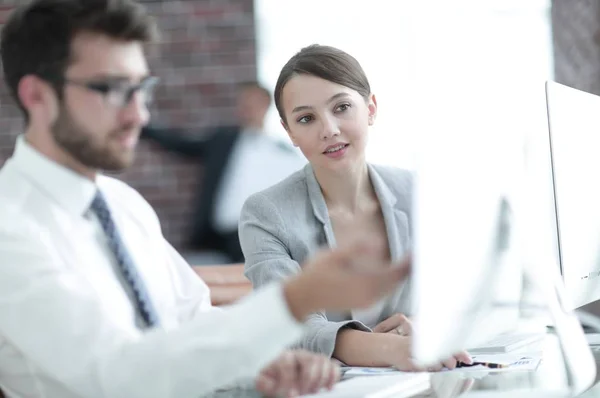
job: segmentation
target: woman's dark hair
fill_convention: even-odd
[[[281,119],[286,123],[282,102],[282,92],[284,87],[291,78],[299,74],[311,75],[352,89],[356,91],[366,100],[371,93],[370,85],[365,73],[358,61],[353,57],[347,53],[339,49],[329,46],[325,46],[314,44],[307,47],[303,48],[290,59],[282,69],[276,84],[274,95],[275,104]]]

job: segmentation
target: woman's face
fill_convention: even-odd
[[[290,79],[282,90],[282,105],[286,121],[282,122],[294,145],[298,146],[313,167],[334,170],[345,168],[357,162],[364,162],[364,156],[369,126],[374,123],[377,107],[375,97],[371,94],[367,101],[355,90],[311,75],[299,74]]]

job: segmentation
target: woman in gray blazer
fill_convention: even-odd
[[[245,273],[256,288],[301,272],[301,265],[321,248],[349,244],[358,231],[382,243],[378,256],[370,261],[371,266],[382,266],[400,262],[410,247],[412,177],[408,171],[369,164],[364,159],[369,127],[375,122],[377,111],[376,98],[371,92],[368,80],[358,62],[348,54],[333,47],[314,45],[303,49],[289,60],[282,70],[275,89],[275,101],[282,123],[294,145],[299,147],[309,162],[306,167],[278,184],[247,199],[240,218],[240,241],[245,258]],[[331,356],[353,366],[395,366],[403,370],[415,369],[410,360],[410,336],[405,335],[410,323],[402,315],[410,312],[409,285],[406,281],[391,295],[369,308],[343,313],[319,312],[307,319],[307,331],[300,345],[304,348]],[[458,360],[470,361],[465,352],[442,363],[452,369]]]

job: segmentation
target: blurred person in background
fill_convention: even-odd
[[[237,121],[232,125],[209,128],[205,133],[194,133],[151,125],[144,127],[141,135],[159,144],[164,149],[202,162],[202,179],[193,214],[192,230],[189,245],[195,252],[187,255],[188,260],[197,265],[209,263],[239,263],[244,261],[239,241],[238,232],[239,217],[244,201],[252,194],[262,190],[282,180],[302,167],[307,163],[295,149],[283,142],[268,135],[264,128],[265,116],[271,104],[271,97],[267,89],[254,82],[247,82],[239,85],[236,106]]]

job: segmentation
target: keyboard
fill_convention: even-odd
[[[507,353],[534,343],[543,339],[546,334],[538,333],[508,333],[504,334],[501,334],[493,338],[487,342],[479,346],[468,349],[468,353]]]
[[[598,333],[586,333],[585,335],[586,339],[591,351],[595,358],[597,363],[599,363],[598,362],[600,358],[600,334]]]
[[[600,345],[600,333],[586,333],[585,336],[587,341],[589,345],[593,346]]]

